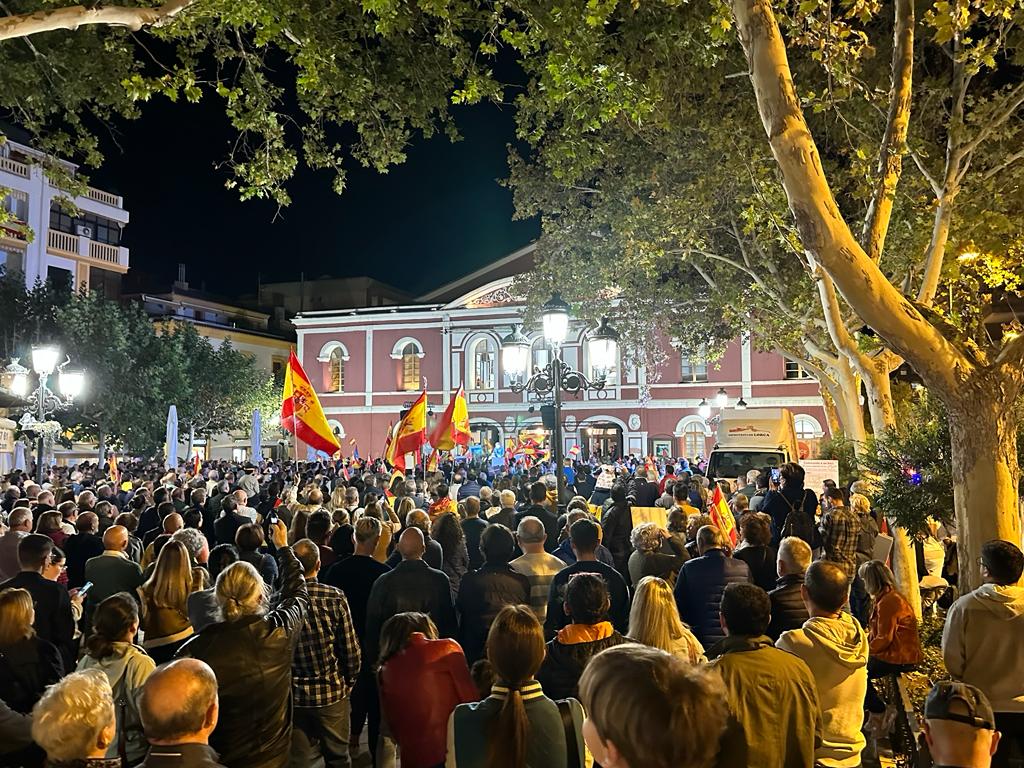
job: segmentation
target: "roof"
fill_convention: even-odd
[[[536,241],[484,267],[415,298],[418,303],[438,303],[447,304],[475,289],[488,284],[495,283],[501,279],[514,277],[533,268]]]

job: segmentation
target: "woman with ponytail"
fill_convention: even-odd
[[[148,745],[142,727],[138,704],[143,685],[155,668],[155,662],[133,640],[139,628],[139,614],[136,601],[127,592],[119,592],[103,600],[96,609],[92,618],[92,631],[85,645],[85,654],[79,662],[76,670],[98,669],[105,673],[111,688],[115,705],[116,735],[108,747],[106,758],[116,758],[122,750],[128,765],[135,765],[146,757]]]
[[[510,605],[501,609],[491,626],[487,640],[486,653],[496,681],[489,697],[480,702],[457,706],[449,721],[446,768],[571,768],[584,765],[582,729],[583,713],[580,704],[574,698],[557,703],[546,696],[535,678],[545,655],[543,631],[532,610],[523,605]],[[565,723],[571,721],[572,727],[567,729]]]

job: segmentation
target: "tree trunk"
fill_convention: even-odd
[[[1017,456],[1017,421],[1013,397],[1006,398],[998,385],[968,387],[971,393],[947,403],[952,448],[951,452],[954,502],[958,540],[959,570],[959,589],[962,595],[982,583],[978,562],[982,545],[989,540],[1002,539],[1021,546],[1021,524],[1018,493],[1019,471]]]
[[[821,393],[825,414],[830,436],[834,438],[843,433],[843,428],[840,422],[839,410],[828,388],[821,386]]]
[[[102,468],[106,462],[106,431],[102,425],[98,425],[98,438],[97,459],[98,465]]]
[[[877,435],[881,435],[896,428],[895,409],[892,396],[889,366],[885,360],[864,355],[858,355],[857,368],[862,378],[867,396],[867,404],[873,432]]]
[[[867,435],[862,410],[859,403],[859,385],[858,378],[846,359],[841,356],[836,371],[838,393],[834,397],[846,437],[854,443],[855,454],[860,455],[866,443]]]
[[[889,527],[893,537],[892,568],[898,591],[905,597],[912,608],[918,622],[922,621],[922,608],[916,557],[907,529],[893,524]]]

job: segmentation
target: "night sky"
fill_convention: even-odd
[[[224,188],[227,170],[216,168],[233,136],[216,96],[198,105],[172,104],[161,98],[144,106],[142,119],[122,125],[116,141],[104,140],[105,164],[90,174],[95,186],[123,195],[132,220],[125,230],[124,244],[131,248],[131,269],[153,274],[169,284],[175,277],[178,262],[184,262],[191,286],[225,294],[255,293],[258,272],[264,281],[298,279],[302,270],[308,279],[321,275],[370,275],[417,294],[492,262],[538,237],[537,221],[512,221],[512,195],[497,182],[507,175],[506,144],[514,139],[512,108],[487,105],[460,108],[455,115],[464,140],[453,144],[440,135],[430,140],[415,139],[408,152],[408,161],[383,175],[349,162],[346,192],[339,196],[332,191],[330,172],[313,172],[300,165],[289,187],[293,202],[275,219],[276,205],[266,201],[240,202],[236,192]]]

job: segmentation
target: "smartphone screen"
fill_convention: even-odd
[[[93,583],[90,581],[88,581],[80,588],[77,594],[80,596],[84,596],[93,586]]]

